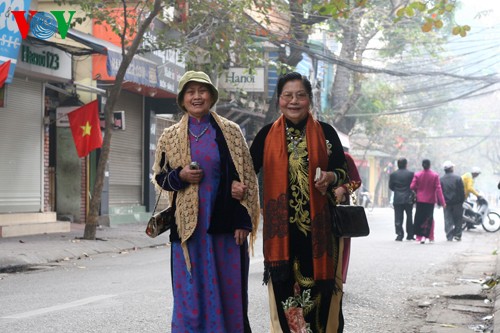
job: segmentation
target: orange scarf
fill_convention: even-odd
[[[263,169],[264,173],[264,225],[263,230],[264,252],[264,259],[266,268],[273,278],[283,279],[289,271],[290,259],[289,246],[300,246],[300,244],[289,244],[289,196],[288,189],[289,158],[286,139],[286,123],[283,114],[272,126],[265,141]],[[334,280],[336,263],[335,262],[333,238],[330,224],[327,197],[322,195],[314,186],[315,169],[319,167],[323,170],[327,169],[328,157],[325,137],[321,126],[309,112],[306,128],[306,135],[309,164],[309,178],[311,230],[312,245],[314,277],[315,281],[328,280]]]

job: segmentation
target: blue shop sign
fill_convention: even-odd
[[[144,60],[134,57],[129,66],[126,72],[124,79],[135,83],[142,84],[147,86],[156,87],[158,86],[157,69],[157,64],[150,62],[145,59]],[[108,49],[107,62],[107,71],[109,76],[117,77],[116,76],[119,68],[122,61],[122,55],[119,53],[112,50]]]
[[[5,83],[11,83],[13,78],[19,52],[22,41],[22,37],[15,19],[11,12],[12,11],[29,11],[31,0],[5,0],[0,2],[0,62],[3,63],[11,59],[11,63],[8,76]]]

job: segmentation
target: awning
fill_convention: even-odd
[[[369,161],[365,160],[358,160],[354,158],[353,158],[355,162],[356,167],[359,168],[365,167],[368,168],[370,167],[370,165]]]
[[[120,47],[112,43],[85,33],[70,28],[67,35],[70,38],[94,49],[100,54],[107,55],[107,65],[108,75],[112,77],[116,76],[117,72],[122,60],[122,51]],[[145,85],[156,87],[158,83],[156,72],[157,63],[143,57],[135,55],[125,75],[125,80]]]
[[[58,43],[45,40],[34,37],[28,35],[26,39],[30,42],[35,45],[50,46],[54,47],[70,54],[74,56],[85,56],[93,54],[100,53],[93,48],[91,48],[84,44],[82,44],[88,47],[80,47],[67,44]]]
[[[93,62],[93,77],[103,81],[114,81],[120,65],[122,61],[122,51],[120,47],[110,42],[76,30],[70,29],[67,34],[67,37],[91,48],[97,53],[103,57],[97,56]],[[124,79],[123,89],[128,90],[146,96],[158,98],[173,98],[176,96],[170,91],[164,90],[159,84],[157,72],[157,68],[159,64],[147,58],[135,55],[127,70]],[[96,67],[99,68],[99,73],[95,72]]]
[[[95,53],[106,55],[107,53],[107,49],[103,44],[102,46],[101,42],[106,42],[87,34],[83,33],[73,29],[69,29],[67,33],[67,37],[94,50],[94,54]]]

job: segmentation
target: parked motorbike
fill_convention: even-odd
[[[374,204],[370,197],[370,192],[366,191],[363,187],[363,189],[359,191],[358,196],[358,204],[362,206],[366,209],[369,209],[369,211],[373,211],[374,205]]]
[[[462,230],[470,229],[471,226],[475,226],[482,225],[483,229],[488,232],[495,232],[500,230],[500,215],[496,212],[490,210],[487,200],[481,197],[476,200],[475,206],[474,203],[466,200],[463,204],[463,217]]]

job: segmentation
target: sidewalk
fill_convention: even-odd
[[[498,255],[493,255],[493,248],[489,245],[487,250],[478,246],[477,250],[459,253],[451,268],[445,268],[435,273],[433,284],[424,286],[421,295],[427,295],[418,301],[418,307],[425,309],[425,325],[421,327],[418,333],[437,333],[452,332],[456,333],[479,332],[487,333],[500,332],[500,286],[489,289],[483,282],[492,275],[497,273],[500,266],[500,259]],[[500,245],[498,237],[491,243],[496,244]]]
[[[115,253],[127,250],[160,246],[164,246],[168,241],[168,236],[162,235],[153,239],[148,237],[144,231],[147,223],[125,224],[113,227],[97,227],[96,234],[97,240],[82,240],[85,224],[71,223],[71,231],[67,233],[62,233],[15,237],[9,238],[0,238],[0,273],[12,272],[25,269],[30,266],[43,264],[103,253]]]

